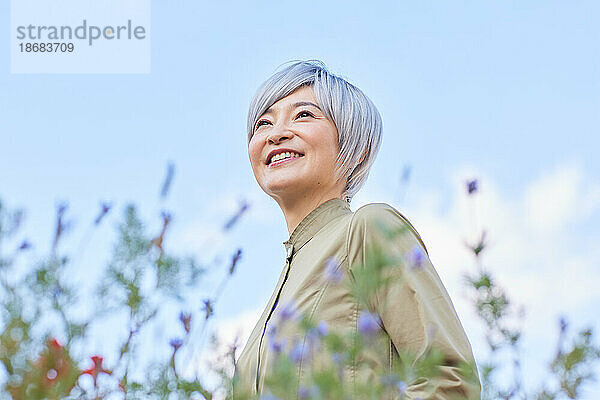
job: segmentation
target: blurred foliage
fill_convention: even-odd
[[[0,296],[3,306],[0,312],[0,350],[2,398],[23,399],[124,399],[255,398],[249,394],[239,392],[232,376],[239,341],[234,342],[215,365],[215,373],[221,378],[221,386],[211,392],[197,376],[191,378],[181,374],[182,349],[194,346],[207,332],[207,322],[214,317],[215,307],[226,283],[234,274],[242,255],[241,249],[236,249],[223,269],[223,279],[210,296],[198,299],[201,280],[208,268],[191,257],[179,257],[167,252],[165,240],[173,215],[163,209],[160,214],[161,230],[154,235],[149,234],[134,204],[127,205],[118,228],[114,249],[95,290],[96,304],[86,307],[95,309],[87,316],[81,314],[81,286],[68,274],[72,259],[60,250],[61,238],[70,231],[71,224],[66,218],[68,205],[58,205],[54,238],[49,255],[22,268],[24,254],[33,247],[27,239],[14,243],[25,216],[24,210],[9,210],[0,199]],[[484,230],[478,243],[466,245],[475,258],[477,269],[464,277],[471,294],[474,308],[482,323],[490,357],[478,362],[484,399],[544,399],[579,398],[584,386],[595,379],[595,367],[600,357],[591,329],[585,329],[569,338],[567,319],[560,319],[557,351],[549,366],[548,377],[535,393],[527,393],[522,384],[519,320],[524,314],[515,311],[507,293],[498,285],[491,271],[482,267],[486,244]],[[347,399],[355,392],[363,399],[379,399],[389,395],[404,398],[407,385],[437,374],[444,358],[438,349],[432,348],[422,357],[403,351],[392,373],[377,370],[380,380],[352,388],[346,387],[343,377],[345,368],[353,362],[363,363],[361,353],[380,332],[373,328],[372,314],[365,313],[358,334],[345,336],[329,330],[325,321],[312,321],[301,315],[285,323],[297,323],[310,342],[309,349],[327,355],[329,362],[309,369],[308,385],[295,386],[288,384],[297,380],[298,347],[281,345],[275,367],[265,381],[266,391],[260,399]],[[139,336],[155,322],[164,323],[160,312],[169,304],[188,309],[192,304],[193,311],[180,311],[178,318],[180,336],[170,339],[170,357],[144,364],[140,355]],[[368,309],[376,292],[390,283],[386,268],[394,259],[374,248],[368,258],[368,268],[357,271],[351,293]],[[126,314],[127,334],[120,338],[109,366],[102,355],[88,353],[92,324],[101,324],[104,318]],[[231,230],[250,206],[244,201],[235,215],[231,216],[223,226],[224,231]],[[496,377],[500,370],[512,366],[514,380],[506,387],[497,383]],[[95,230],[110,215],[111,205],[103,203],[92,225]],[[477,367],[466,364],[458,366],[465,380],[477,380]],[[166,198],[175,168],[170,164],[160,194],[161,199]],[[467,181],[467,195],[473,198],[479,191],[478,180]],[[501,365],[500,360],[507,353],[512,359],[512,365]],[[277,346],[276,332],[272,332],[270,345]],[[212,336],[212,345],[217,347],[220,339]],[[119,329],[105,335],[119,335]],[[392,236],[403,232],[386,232]]]

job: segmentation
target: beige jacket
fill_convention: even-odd
[[[475,369],[475,379],[469,383],[459,375],[458,362],[470,362],[474,365],[472,350],[449,296],[429,259],[426,248],[414,227],[395,208],[383,203],[368,204],[352,212],[344,200],[336,198],[322,203],[302,220],[284,244],[287,254],[284,266],[275,289],[236,363],[235,375],[240,387],[253,394],[264,393],[265,376],[273,365],[276,349],[269,345],[270,338],[269,331],[274,326],[279,328],[279,337],[289,349],[295,343],[307,344],[307,337],[288,323],[282,323],[280,318],[285,318],[285,308],[291,305],[299,314],[306,313],[315,321],[325,321],[330,330],[341,334],[356,333],[359,329],[358,322],[361,308],[351,295],[349,285],[337,284],[331,278],[331,271],[325,271],[328,259],[333,256],[339,263],[340,272],[346,281],[355,279],[357,268],[364,268],[368,246],[381,246],[394,255],[409,254],[417,245],[424,256],[417,268],[397,266],[390,285],[378,295],[370,306],[380,317],[381,332],[377,339],[368,343],[365,357],[370,363],[360,369],[354,364],[342,371],[344,380],[350,384],[370,382],[375,378],[375,371],[389,371],[399,360],[398,351],[411,351],[418,356],[433,346],[443,352],[444,362],[437,377],[429,380],[416,379],[408,383],[404,398],[441,399],[459,398],[480,399],[480,386]],[[309,357],[316,363],[321,352],[302,352],[297,363],[297,380],[292,385],[302,385],[309,373]],[[406,233],[390,242],[382,229],[405,229]],[[302,346],[301,350],[308,350],[309,346]]]

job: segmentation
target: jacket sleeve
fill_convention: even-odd
[[[380,264],[387,265],[381,270],[388,283],[374,294],[365,305],[380,316],[383,328],[398,353],[410,352],[417,360],[425,355],[429,349],[436,348],[444,357],[436,378],[419,378],[407,383],[406,398],[439,399],[480,399],[481,389],[470,344],[447,292],[429,258],[426,248],[414,227],[395,208],[383,203],[374,203],[359,208],[355,213],[348,232],[348,263],[351,275],[356,275],[357,268],[376,268],[377,259],[370,256],[373,249],[378,249],[386,256]],[[461,363],[469,363],[471,376],[461,373]]]

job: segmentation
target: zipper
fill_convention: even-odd
[[[287,280],[290,268],[293,251],[293,245],[287,249],[286,263],[285,265],[286,271],[284,277],[275,299],[272,307],[265,321],[259,344],[258,350],[257,365],[255,384],[256,393],[258,393],[259,387],[260,366],[261,362],[261,352],[263,340],[266,330],[267,325],[275,309],[278,304],[279,298],[283,288]]]

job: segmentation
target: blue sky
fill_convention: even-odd
[[[600,5],[593,1],[569,2],[550,1],[369,3],[361,2],[208,2],[204,1],[151,2],[151,74],[10,74],[8,39],[0,42],[0,198],[10,205],[28,209],[23,233],[44,253],[50,245],[57,201],[68,200],[76,228],[64,245],[79,243],[103,199],[116,204],[109,222],[94,234],[80,260],[86,274],[99,271],[110,247],[115,224],[128,200],[138,203],[145,217],[159,225],[158,212],[164,206],[176,214],[167,245],[207,260],[215,249],[226,256],[238,245],[244,249],[244,258],[218,306],[221,327],[252,320],[270,295],[284,261],[283,242],[288,235],[280,209],[255,183],[248,160],[245,129],[247,108],[256,89],[281,63],[294,59],[318,59],[362,89],[380,109],[384,124],[384,140],[368,181],[352,202],[352,210],[368,202],[388,202],[405,214],[417,228],[430,249],[433,262],[453,298],[477,355],[485,355],[477,324],[461,296],[460,274],[472,266],[467,254],[458,248],[459,236],[471,228],[462,182],[468,177],[480,177],[482,191],[476,203],[479,224],[488,227],[493,238],[487,261],[507,290],[531,312],[525,338],[528,377],[535,383],[554,348],[557,316],[568,312],[577,328],[591,324],[600,329],[598,311],[591,306],[600,300],[595,283],[600,282],[600,171],[600,53],[598,48]],[[232,233],[224,236],[219,228],[244,197],[252,207]],[[174,162],[177,170],[168,200],[160,204],[158,194],[168,160]],[[411,180],[402,199],[399,178],[404,164],[412,165]],[[1,2],[0,17],[9,25],[9,3]]]

